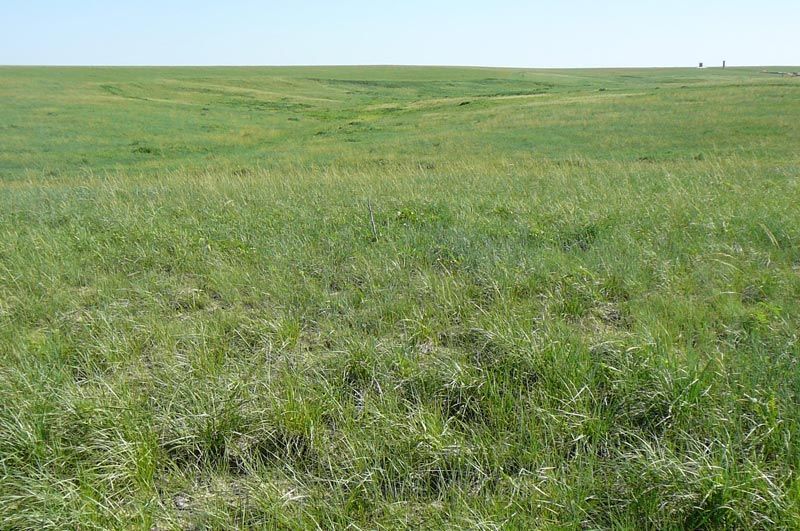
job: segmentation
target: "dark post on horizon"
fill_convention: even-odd
[[[724,68],[722,69],[726,68],[726,62],[727,61],[723,60],[722,68]]]

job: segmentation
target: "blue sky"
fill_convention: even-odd
[[[547,1],[490,0],[325,1],[314,0],[276,1],[234,0],[212,2],[180,0],[103,0],[0,0],[0,64],[175,65],[243,64],[250,65],[319,64],[421,64],[551,67],[608,66],[691,66],[700,61],[715,65],[726,59],[730,65],[800,65],[800,0],[616,1],[562,0]]]

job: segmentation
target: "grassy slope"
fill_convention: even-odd
[[[354,521],[359,527],[768,527],[800,526],[800,369],[797,365],[800,316],[800,83],[744,69],[701,70],[544,71],[375,67],[297,69],[0,69],[0,402],[0,527],[339,527]]]

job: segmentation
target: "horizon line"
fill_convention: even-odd
[[[0,64],[0,68],[16,67],[45,68],[339,68],[350,67],[373,68],[450,68],[483,69],[528,70],[591,70],[624,69],[701,69],[790,67],[794,68],[800,65],[765,64],[737,65],[708,64],[704,62],[702,68],[699,61],[696,65],[634,65],[574,66],[513,66],[441,64],[385,63],[357,63],[315,64],[308,63],[290,64],[140,64],[94,64],[66,63],[62,64],[32,63],[6,63]]]

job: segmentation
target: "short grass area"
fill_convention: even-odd
[[[66,69],[5,67],[0,76],[0,529],[411,528],[596,528],[665,529],[798,528],[800,520],[800,80],[766,75],[757,69],[548,71],[436,68],[296,68]]]

